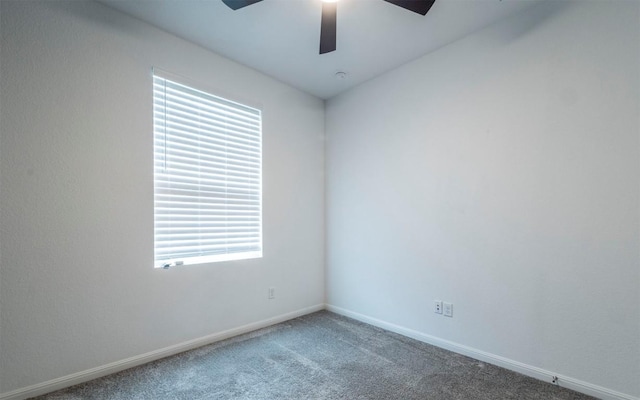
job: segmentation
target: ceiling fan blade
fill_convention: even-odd
[[[230,9],[235,10],[254,4],[263,0],[222,0],[224,4],[226,4]]]
[[[337,50],[336,49],[336,38],[337,16],[337,2],[322,2],[322,9],[321,30],[320,39],[320,49],[319,53],[323,54]]]
[[[435,2],[435,0],[384,0],[390,3],[401,7],[413,12],[418,13],[422,15],[426,15],[426,14]]]

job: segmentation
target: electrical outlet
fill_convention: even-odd
[[[269,287],[268,290],[268,299],[274,299],[275,297],[275,287]]]
[[[442,301],[438,300],[435,300],[434,303],[434,313],[441,314],[443,313],[443,308]]]
[[[444,316],[451,317],[453,316],[453,304],[451,303],[443,302],[443,312]]]

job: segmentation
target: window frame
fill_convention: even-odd
[[[262,144],[263,136],[263,112],[261,107],[246,101],[240,101],[232,96],[221,95],[219,90],[213,90],[206,85],[165,71],[154,67],[152,71],[152,104],[153,147],[154,225],[154,268],[166,268],[177,265],[190,265],[252,259],[263,257],[263,185],[263,148]],[[257,242],[254,249],[237,251],[227,250],[213,254],[206,254],[186,256],[158,257],[158,243],[162,242],[158,237],[158,205],[159,178],[157,162],[158,152],[157,102],[156,83],[156,78],[184,87],[191,91],[200,93],[209,101],[214,100],[226,105],[237,106],[236,112],[249,109],[257,116],[257,138],[253,144],[257,144],[258,157],[257,176],[257,184],[251,187],[257,189],[257,202],[249,203],[257,208],[257,220],[255,228],[249,221],[246,226],[257,229]],[[163,128],[165,159],[167,159],[167,118],[165,111]],[[229,178],[234,169],[226,169],[225,180]],[[228,196],[224,198],[225,209],[231,204]],[[165,88],[164,99],[164,111],[166,107],[168,97]],[[225,230],[223,237],[229,240],[229,231]],[[206,137],[206,132],[200,132],[198,137]],[[229,137],[229,128],[223,133]],[[255,195],[247,194],[247,198],[255,197]],[[198,190],[197,194],[202,195],[203,190]],[[212,229],[211,224],[205,225]],[[193,119],[189,122],[196,124]],[[234,136],[237,141],[239,136]],[[226,148],[231,147],[225,144]],[[254,179],[250,179],[253,184]],[[197,229],[201,229],[199,224]],[[252,237],[249,233],[247,237]]]

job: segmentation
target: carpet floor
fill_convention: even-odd
[[[130,400],[183,399],[187,400],[214,399],[316,399],[320,400],[351,399],[451,400],[455,399],[584,400],[593,398],[495,366],[325,311],[321,311],[276,325],[189,351],[39,397],[39,400],[82,400],[87,399]]]

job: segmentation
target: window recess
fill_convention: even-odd
[[[262,174],[261,111],[180,83],[170,76],[154,70],[153,84],[154,168],[154,241],[155,267],[162,267],[262,257],[262,195],[261,186]]]

